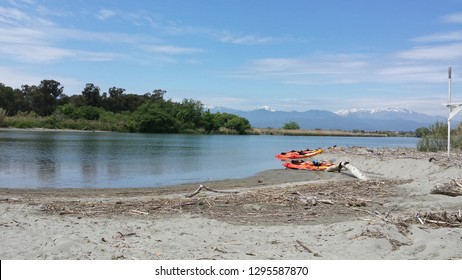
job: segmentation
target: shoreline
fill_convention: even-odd
[[[0,127],[0,131],[16,131],[35,132],[83,132],[107,132],[112,133],[115,131],[92,130],[88,130],[68,129],[48,128],[39,128],[41,127],[33,128],[25,128],[5,127]]]
[[[352,148],[327,151],[341,161],[346,160],[361,170],[371,180],[361,181],[354,179],[349,172],[333,173],[290,170],[269,170],[251,177],[202,183],[209,188],[225,192],[203,190],[191,196],[200,184],[191,184],[158,188],[126,189],[46,189],[35,190],[0,189],[0,259],[146,259],[150,260],[163,259],[312,259],[333,260],[428,259],[433,260],[462,259],[462,223],[457,220],[462,208],[462,197],[430,194],[433,187],[461,176],[462,153],[455,154],[449,163],[443,153],[425,153],[407,149],[378,149]]]
[[[338,130],[311,130],[305,129],[293,130],[270,128],[272,129],[264,128],[253,128],[243,135],[257,135],[280,136],[302,136],[337,137],[415,137],[415,135],[409,135],[410,132],[389,132],[385,131],[373,132],[358,132]],[[130,132],[126,132],[103,130],[90,130],[70,129],[48,128],[41,128],[39,127],[31,128],[1,127],[0,126],[0,131],[45,131],[60,132],[58,131],[67,132],[98,132],[121,133],[132,133]],[[219,133],[215,135],[223,135]],[[198,134],[205,135],[203,133]]]

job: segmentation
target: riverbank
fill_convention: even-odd
[[[354,148],[329,150],[324,155],[347,161],[359,168],[370,180],[358,181],[347,170],[340,173],[310,172],[280,169],[266,171],[251,177],[237,180],[211,181],[203,184],[213,191],[203,190],[192,196],[200,184],[138,189],[78,189],[0,190],[0,259],[7,259],[434,259],[462,259],[461,196],[453,197],[429,193],[435,185],[446,183],[461,176],[462,154],[454,154],[452,161],[448,161],[444,153],[421,153],[411,149],[375,149]]]
[[[377,132],[355,131],[333,130],[307,130],[301,129],[293,130],[269,128],[250,128],[243,135],[264,135],[287,136],[311,136],[354,137],[415,137],[415,132],[393,132],[389,131]],[[0,127],[0,131],[52,131],[75,132],[129,132],[127,131],[102,130],[87,127],[70,129],[68,128],[59,128],[37,127]],[[220,135],[236,134],[237,133],[230,130],[219,130],[213,134]],[[204,131],[188,131],[183,134],[205,134]]]

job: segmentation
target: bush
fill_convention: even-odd
[[[64,104],[66,105],[58,106],[57,109],[57,113],[58,113],[66,117],[66,118],[77,119],[78,117],[77,111],[77,107],[71,104]]]
[[[170,115],[153,103],[146,103],[141,106],[135,113],[133,118],[130,124],[130,130],[135,132],[158,133],[167,133],[178,132],[179,128],[179,125],[175,118]]]
[[[296,130],[300,129],[300,128],[299,124],[293,121],[291,121],[289,122],[285,124],[284,123],[283,129],[292,130]]]
[[[101,117],[100,116],[105,110],[101,108],[90,106],[82,106],[77,109],[76,113],[78,117],[79,118],[89,120],[97,120]]]

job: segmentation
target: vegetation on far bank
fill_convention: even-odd
[[[233,114],[223,113],[214,113],[204,110],[203,104],[199,101],[191,99],[183,99],[180,103],[164,98],[166,91],[158,89],[142,95],[136,94],[126,94],[125,89],[113,87],[106,92],[101,92],[100,88],[89,82],[80,94],[68,96],[63,93],[63,88],[58,81],[50,80],[44,80],[37,86],[24,85],[19,89],[14,89],[0,83],[0,126],[20,128],[40,128],[113,131],[122,132],[177,133],[220,133],[243,134],[251,127],[247,119]]]

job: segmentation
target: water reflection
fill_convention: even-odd
[[[107,163],[107,167],[106,171],[108,175],[109,176],[115,179],[119,179],[120,178],[121,170],[121,165],[119,161],[117,161],[117,159],[119,155],[120,152],[121,154],[121,149],[120,145],[118,145],[116,141],[108,141],[107,146],[106,144]]]
[[[54,185],[56,180],[57,174],[56,159],[55,154],[56,152],[54,134],[41,134],[38,141],[37,146],[37,151],[32,155],[35,157],[36,165],[37,170],[36,171],[37,177],[39,178],[43,185]],[[34,144],[30,140],[29,144]]]
[[[80,145],[78,147],[79,152],[75,155],[79,158],[82,178],[85,186],[90,187],[96,183],[96,179],[98,176],[98,166],[97,164],[99,151],[98,147],[100,143],[90,135],[92,134],[85,134],[80,141]]]

